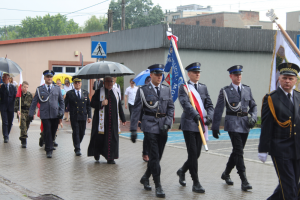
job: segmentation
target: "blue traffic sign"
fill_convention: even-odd
[[[91,58],[106,58],[107,56],[107,44],[106,42],[96,41],[92,41],[91,46]]]

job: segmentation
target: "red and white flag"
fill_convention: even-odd
[[[20,77],[19,84],[17,92],[16,97],[21,97],[22,95],[22,84],[23,82],[22,73],[20,73]]]
[[[174,35],[170,32],[167,31],[167,36],[170,41],[172,37],[173,38],[175,42],[177,49],[178,49],[177,43],[178,41],[178,37]]]

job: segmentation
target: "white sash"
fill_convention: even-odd
[[[189,88],[196,98],[197,100],[202,112],[204,123],[206,122],[206,118],[205,118],[207,114],[206,115],[206,111],[205,109],[201,98],[200,95],[193,85],[189,83],[189,85],[188,83]],[[204,135],[207,142],[209,140],[208,137],[208,128],[205,124],[204,126],[205,127],[205,131]],[[198,87],[200,87],[199,84],[198,85],[197,83]],[[196,104],[197,102],[193,102]]]
[[[107,106],[103,106],[102,109],[100,107],[99,114],[99,118],[98,133],[100,134],[104,134],[105,129],[104,131],[105,113],[105,107]],[[120,97],[119,99],[118,91],[114,88],[112,88],[113,92],[117,102],[117,107],[118,123],[118,131],[119,135],[121,133],[120,129],[120,125],[119,110],[118,106]],[[101,87],[100,90],[100,101],[104,101],[105,99],[105,87]]]

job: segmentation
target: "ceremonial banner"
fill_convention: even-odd
[[[165,67],[165,72],[170,72],[171,68],[172,70],[171,88],[171,92],[173,101],[174,102],[177,100],[178,96],[178,90],[180,85],[184,83],[183,78],[179,64],[175,52],[173,48],[174,48],[171,41],[170,43],[170,47],[169,52],[167,59],[167,61]],[[174,35],[173,40],[175,37],[177,41],[177,37],[175,36]]]
[[[300,66],[300,60],[297,54],[292,48],[285,38],[281,31],[278,30],[275,35],[274,38],[274,43],[273,56],[271,68],[271,74],[270,79],[269,92],[276,90],[276,89],[279,85],[278,78],[280,74],[278,70],[278,66],[282,63],[288,63],[286,62],[294,63]],[[300,88],[300,78],[299,73],[297,77],[298,80],[295,86],[295,89],[299,90]]]
[[[16,97],[21,97],[22,95],[22,84],[23,82],[22,73],[20,73],[19,77],[20,75],[19,84],[17,91]]]

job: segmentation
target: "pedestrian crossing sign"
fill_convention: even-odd
[[[107,44],[106,42],[96,41],[92,41],[91,46],[91,58],[105,58],[108,56],[106,55],[107,49]]]

